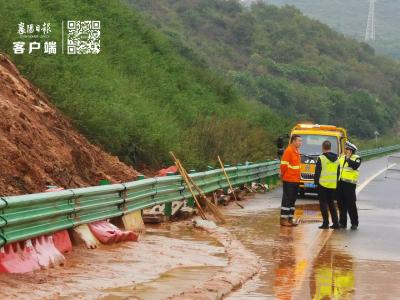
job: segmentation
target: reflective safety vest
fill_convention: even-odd
[[[283,181],[290,182],[298,183],[300,182],[301,172],[301,160],[299,151],[292,145],[289,145],[285,151],[282,157],[281,162],[280,169]]]
[[[345,155],[342,155],[339,160],[340,162],[340,175],[339,180],[346,182],[352,183],[353,184],[357,184],[359,176],[359,172],[360,171],[352,169],[345,160]],[[355,154],[350,157],[350,160],[354,161],[359,158],[361,157]]]
[[[321,163],[321,172],[319,180],[319,184],[324,187],[330,189],[336,189],[337,185],[337,173],[339,165],[339,161],[338,159],[334,162],[330,161],[325,155],[321,155],[319,156]]]

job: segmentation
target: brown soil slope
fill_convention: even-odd
[[[20,75],[17,69],[5,55],[0,54],[0,195],[10,195],[40,192],[45,189],[46,184],[52,184],[64,187],[79,187],[93,185],[97,185],[99,180],[106,179],[112,182],[121,182],[133,180],[137,174],[134,169],[120,162],[117,157],[111,156],[92,144],[75,130],[68,119],[63,116],[48,100],[45,95]]]

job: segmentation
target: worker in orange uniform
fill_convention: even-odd
[[[283,226],[295,226],[297,225],[293,220],[295,209],[295,204],[297,197],[300,180],[301,169],[300,171],[301,159],[299,149],[301,147],[302,141],[301,137],[298,135],[292,135],[290,141],[290,145],[286,149],[282,157],[280,167],[280,176],[283,183],[283,191],[281,207],[281,213],[280,224]]]

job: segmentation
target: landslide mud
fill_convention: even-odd
[[[99,148],[89,143],[87,139],[76,131],[69,120],[58,110],[50,102],[46,95],[20,75],[19,71],[7,57],[0,53],[0,191],[1,195],[11,195],[41,192],[46,189],[46,185],[56,185],[68,188],[95,185],[102,179],[106,179],[114,183],[134,180],[137,174],[135,170],[119,161],[117,157],[108,154]]]

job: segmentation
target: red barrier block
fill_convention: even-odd
[[[63,254],[68,253],[72,251],[72,243],[67,230],[63,230],[52,234],[53,240],[56,248]],[[55,186],[52,186],[45,190],[45,192],[54,192],[64,190],[64,188]]]
[[[69,235],[68,230],[63,230],[52,234],[54,244],[57,249],[63,254],[67,253],[72,252],[72,243]]]
[[[17,242],[6,245],[0,249],[0,272],[13,273],[25,273],[54,266],[61,265],[65,262],[65,258],[62,254],[56,247],[53,241],[53,236],[43,236],[24,241],[25,242]]]
[[[132,231],[123,231],[114,225],[106,221],[98,221],[88,224],[90,229],[93,234],[101,243],[108,244],[116,243],[124,241],[137,241],[138,235]]]
[[[65,258],[59,250],[55,246],[53,240],[53,236],[52,235],[48,236],[42,236],[32,239],[33,246],[36,251],[38,263],[42,268],[55,267],[53,266],[63,265],[65,261]]]
[[[40,265],[39,265],[36,251],[33,246],[31,240],[28,240],[24,242],[17,242],[6,245],[0,249],[0,272],[13,273],[25,273],[40,269]]]

